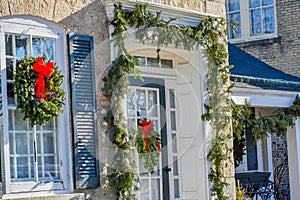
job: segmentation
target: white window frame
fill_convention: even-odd
[[[71,160],[72,156],[71,153],[70,138],[68,134],[70,131],[68,111],[69,110],[68,99],[68,76],[66,56],[67,51],[66,36],[63,28],[53,23],[36,17],[28,16],[8,16],[0,19],[0,39],[2,44],[5,44],[5,33],[17,34],[21,35],[23,34],[41,37],[54,38],[56,39],[55,43],[56,47],[55,56],[56,60],[55,61],[57,65],[61,69],[63,74],[66,78],[62,86],[65,92],[66,99],[63,108],[65,112],[58,117],[57,124],[58,131],[60,132],[58,140],[58,150],[60,154],[60,163],[62,171],[61,174],[61,181],[63,182],[63,186],[55,182],[49,183],[27,182],[11,182],[10,173],[10,162],[8,124],[8,112],[9,108],[15,108],[15,106],[8,105],[7,95],[6,64],[4,47],[0,49],[1,75],[2,82],[1,87],[2,93],[3,115],[1,123],[3,124],[2,131],[3,132],[1,145],[4,149],[1,149],[2,163],[2,193],[11,196],[15,193],[42,191],[45,193],[54,193],[57,188],[59,193],[64,192],[72,192],[73,188]]]
[[[240,14],[241,20],[240,24],[241,28],[241,37],[239,38],[234,38],[232,39],[228,38],[231,43],[236,43],[252,41],[267,39],[275,38],[278,37],[277,24],[276,4],[276,0],[274,0],[274,5],[273,3],[274,11],[274,19],[275,31],[274,33],[257,35],[255,36],[251,36],[251,27],[250,16],[250,12],[252,8],[249,7],[249,0],[239,0],[240,2]],[[226,16],[228,20],[229,14],[229,9],[227,14],[226,12]]]

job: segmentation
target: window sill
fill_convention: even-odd
[[[276,37],[266,38],[258,39],[254,40],[242,41],[231,41],[229,40],[230,43],[234,44],[238,47],[244,47],[256,45],[269,44],[275,43],[279,43],[281,41],[281,37],[275,36]]]

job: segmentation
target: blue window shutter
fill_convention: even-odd
[[[246,135],[246,148],[247,162],[247,166],[248,170],[258,170],[257,153],[257,147],[255,139],[252,133],[252,131],[250,127],[246,127],[246,131],[245,129]]]
[[[79,189],[82,188],[91,188],[100,186],[99,163],[97,149],[97,137],[96,106],[96,98],[94,65],[93,50],[93,37],[80,35],[69,35],[69,44],[71,79],[72,107],[73,129],[74,166],[75,174],[75,187]]]

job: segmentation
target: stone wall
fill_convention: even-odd
[[[144,0],[148,2],[149,2],[162,4],[175,7],[187,9],[196,11],[218,15],[224,17],[225,17],[225,9],[224,4],[225,0]]]
[[[274,67],[285,71],[285,72],[300,76],[300,30],[300,11],[299,13],[300,1],[298,0],[281,0],[276,2],[277,21],[278,41],[274,42],[262,41],[252,45],[250,41],[250,46],[243,47],[243,49],[260,59]]]

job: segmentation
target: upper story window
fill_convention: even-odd
[[[262,39],[274,37],[276,36],[276,21],[275,0],[226,0],[226,4],[227,20],[231,21],[232,20],[238,24],[235,28],[231,23],[229,26],[229,30],[228,34],[229,40],[234,41],[245,41]]]
[[[141,61],[142,66],[147,67],[152,67],[163,68],[172,69],[173,67],[173,60],[169,59],[162,59],[158,60],[157,58],[148,57],[136,56],[137,59]]]

